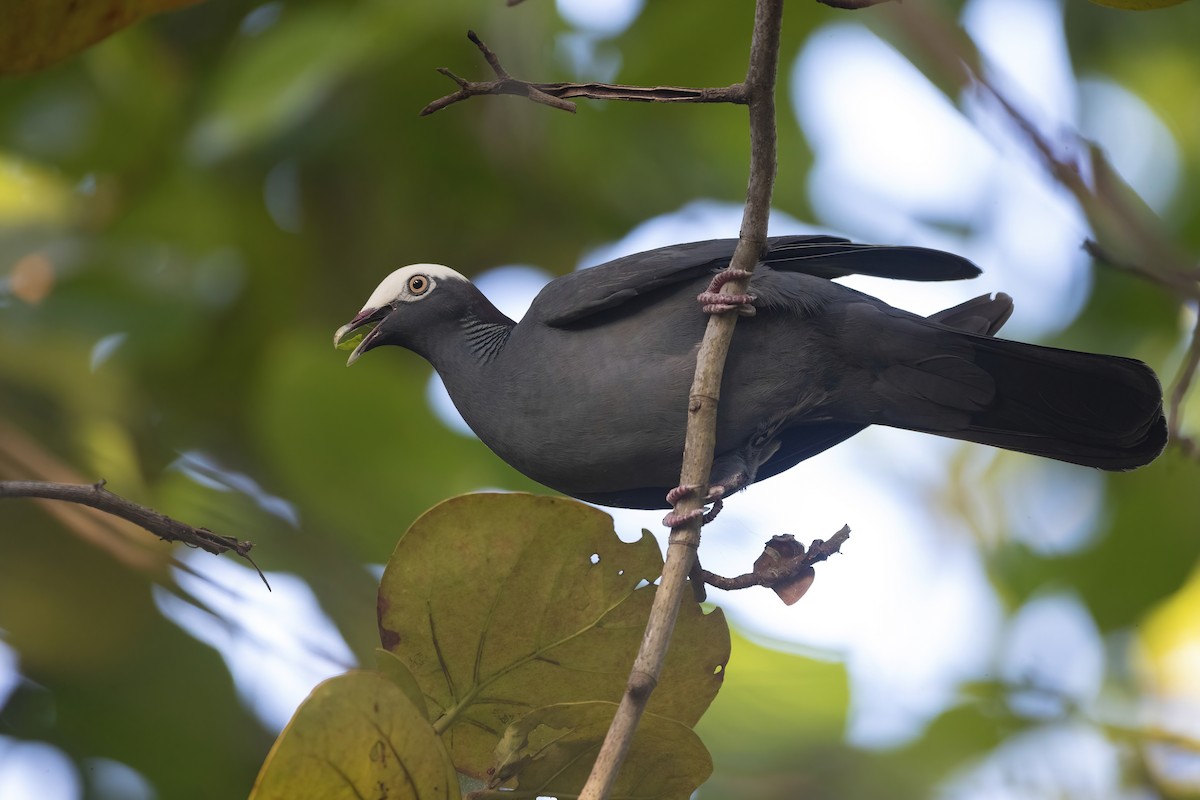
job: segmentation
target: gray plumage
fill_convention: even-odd
[[[1166,442],[1159,381],[1146,365],[1133,359],[1073,352],[991,338],[1012,312],[1008,295],[982,296],[925,319],[829,280],[852,273],[921,281],[972,278],[979,270],[958,256],[920,248],[859,245],[831,237],[792,236],[771,238],[750,285],[757,314],[738,321],[724,373],[712,481],[732,490],[781,472],[874,424],[912,429],[1111,470],[1131,469],[1154,460]],[[464,420],[497,455],[534,480],[572,496],[606,505],[642,508],[666,507],[665,494],[679,479],[688,395],[706,319],[695,298],[731,259],[736,240],[715,240],[650,250],[559,278],[544,287],[519,325],[506,318],[466,279],[445,267],[415,264],[389,275],[359,315],[334,337],[339,343],[356,329],[377,321],[350,359],[380,345],[395,344],[414,350],[434,365]]]

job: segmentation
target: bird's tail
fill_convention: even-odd
[[[1121,357],[1084,353],[966,334],[974,351],[973,364],[991,376],[995,391],[991,401],[971,413],[966,427],[955,431],[937,430],[933,433],[1107,470],[1128,470],[1148,464],[1162,452],[1167,440],[1161,386],[1154,372],[1143,362]]]

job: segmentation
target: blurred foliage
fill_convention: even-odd
[[[0,419],[33,440],[0,435],[0,478],[45,476],[60,467],[198,526],[256,541],[263,568],[304,576],[362,664],[374,664],[376,580],[364,565],[385,562],[401,530],[443,498],[476,488],[537,489],[472,440],[437,424],[426,404],[427,367],[408,352],[382,352],[348,372],[328,341],[384,273],[402,263],[439,260],[470,274],[502,264],[526,262],[564,273],[586,252],[699,197],[740,203],[746,182],[745,113],[740,108],[583,103],[575,116],[505,97],[473,101],[418,120],[417,109],[453,88],[433,67],[476,78],[488,73],[464,31],[475,28],[516,76],[538,81],[610,77],[631,84],[722,85],[741,78],[749,35],[749,4],[651,2],[619,38],[591,37],[592,62],[575,66],[566,45],[573,33],[548,2],[438,2],[299,0],[287,3],[206,3],[150,19],[40,73],[0,79]],[[98,756],[131,765],[166,799],[245,796],[274,736],[243,703],[218,655],[159,615],[151,587],[182,595],[165,572],[165,545],[136,561],[87,537],[94,523],[11,500],[0,509],[0,638],[16,652],[22,678],[0,713],[0,735],[53,743],[81,765]],[[716,766],[700,797],[925,797],[958,772],[1042,721],[1020,712],[1002,681],[961,697],[915,740],[896,750],[866,751],[843,741],[851,692],[841,663],[736,639],[723,690],[697,728]],[[1106,511],[1093,546],[1061,557],[1005,539],[978,543],[996,592],[1010,611],[1046,591],[1073,591],[1089,609],[1116,655],[1105,679],[1106,695],[1153,700],[1198,690],[1195,672],[1179,654],[1197,640],[1197,466],[1172,454],[1146,470],[1107,480]],[[1180,144],[1182,189],[1163,215],[1163,227],[1185,250],[1200,250],[1199,2],[1149,14],[1127,14],[1068,0],[1065,29],[1077,71],[1109,76],[1145,100]],[[1086,309],[1056,344],[1137,355],[1169,375],[1179,357],[1180,304],[1158,286],[1102,268]],[[784,34],[783,92],[792,80],[786,65],[817,27],[833,20],[865,21],[917,63],[957,101],[959,87],[883,7],[851,16],[813,3],[789,2]],[[781,113],[778,209],[805,220],[814,217],[804,179],[813,155],[797,124]],[[1143,742],[1123,740],[1129,786],[1158,795],[1178,795]],[[180,464],[184,454],[200,454],[230,473],[252,476],[262,493],[196,480]],[[23,4],[0,0],[0,52],[14,53],[11,9]],[[927,5],[952,23],[963,3],[942,0]],[[291,502],[297,519],[275,513],[263,495]],[[948,475],[946,493],[966,492],[971,475]],[[88,800],[117,797],[85,779]],[[58,52],[37,46],[39,60],[59,58]],[[412,695],[386,688],[391,703]]]

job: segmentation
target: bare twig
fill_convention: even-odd
[[[1083,244],[1083,248],[1093,259],[1109,267],[1147,279],[1184,298],[1200,303],[1200,283],[1195,275],[1191,276],[1181,272],[1151,269],[1137,263],[1132,263],[1119,258],[1093,239],[1086,239]]]
[[[215,554],[231,551],[245,559],[253,566],[269,589],[266,578],[249,555],[253,543],[215,534],[206,528],[197,528],[174,519],[108,491],[103,480],[93,484],[69,484],[47,481],[29,481],[8,480],[0,482],[0,498],[38,498],[64,501],[91,507],[133,523],[166,541],[177,542]]]
[[[843,526],[829,541],[814,540],[808,550],[790,534],[775,536],[766,543],[763,554],[755,561],[753,571],[730,579],[702,569],[697,570],[697,577],[705,583],[727,591],[738,590],[755,586],[765,586],[774,590],[788,606],[800,599],[811,584],[814,573],[813,565],[827,559],[832,555],[839,552],[842,545],[849,537],[850,531],[849,526]]]
[[[699,544],[701,519],[693,514],[687,522],[671,531],[664,567],[640,649],[625,692],[581,796],[581,800],[601,800],[607,797],[630,745],[639,720],[656,685]],[[783,6],[782,0],[757,0],[748,69],[743,86],[749,107],[751,152],[749,185],[739,241],[729,268],[748,276],[757,264],[766,240],[771,197],[776,169],[775,89]],[[685,517],[700,508],[705,497],[714,454],[717,408],[723,367],[738,314],[730,313],[711,315],[697,357],[697,367],[689,399],[687,432],[680,485],[698,487],[677,501],[674,513]],[[727,282],[721,289],[725,294],[744,294],[749,277],[741,277]]]
[[[501,64],[498,57],[473,31],[468,31],[468,37],[482,53],[495,75],[495,79],[490,81],[467,81],[445,68],[437,68],[439,72],[458,84],[459,90],[429,103],[418,114],[426,116],[453,104],[478,96],[507,94],[525,97],[535,102],[574,113],[577,106],[567,98],[669,103],[728,103],[743,104],[747,102],[744,84],[738,84],[726,87],[698,88],[665,86],[645,87],[598,83],[534,83],[513,78]]]

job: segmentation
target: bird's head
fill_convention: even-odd
[[[337,330],[334,336],[335,347],[346,348],[362,329],[368,329],[350,354],[347,365],[353,364],[362,354],[381,345],[395,344],[412,348],[419,333],[430,328],[439,320],[459,316],[451,308],[456,298],[481,296],[464,276],[449,267],[433,264],[414,264],[395,270],[380,283],[361,310],[351,321]]]

